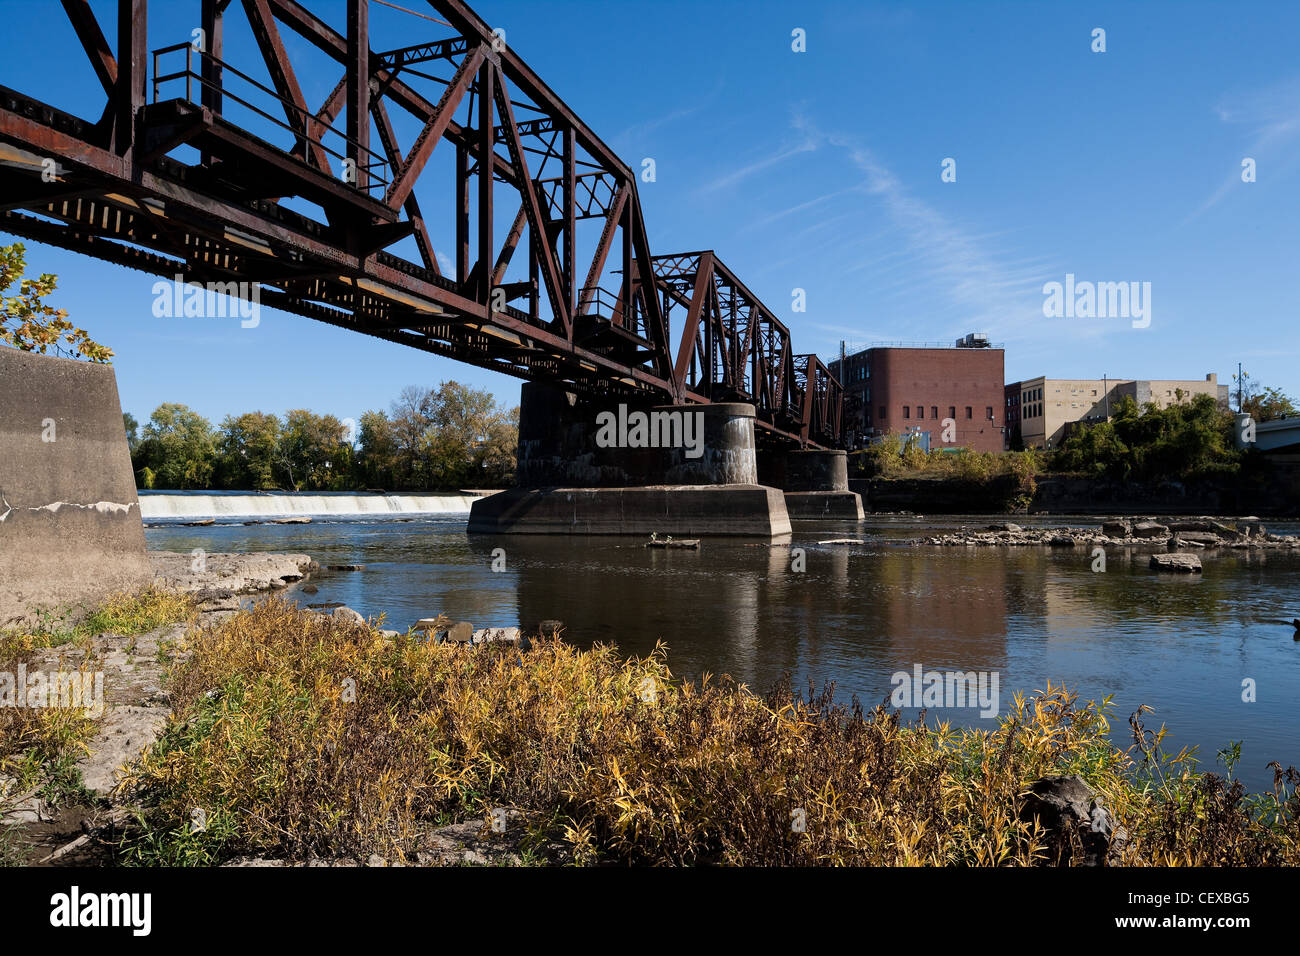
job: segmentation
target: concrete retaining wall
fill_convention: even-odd
[[[1300,515],[1300,468],[1279,465],[1240,479],[1205,480],[1197,482],[1132,482],[1061,476],[1041,476],[1027,511],[1033,513],[1120,515],[1247,515],[1290,517]],[[889,478],[849,479],[851,489],[860,493],[869,511],[876,512],[910,511],[925,514],[1003,514],[1024,504],[1019,500],[1023,492],[1016,477],[1003,475],[982,481],[962,478]]]
[[[0,627],[33,619],[38,610],[77,615],[112,592],[140,588],[152,580],[113,368],[0,347]]]

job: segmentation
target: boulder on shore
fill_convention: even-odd
[[[1113,817],[1105,807],[1103,799],[1078,775],[1052,775],[1041,778],[1030,785],[1020,811],[1021,820],[1038,823],[1044,834],[1048,856],[1043,862],[1050,865],[1073,863],[1086,866],[1104,866],[1112,844],[1121,844],[1127,839],[1123,831],[1115,829]],[[1082,859],[1072,859],[1079,848],[1082,852]]]
[[[331,615],[335,620],[345,623],[359,624],[366,625],[367,621],[365,617],[358,612],[346,606],[339,606],[332,610]]]

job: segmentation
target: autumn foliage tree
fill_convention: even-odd
[[[112,350],[92,340],[86,331],[75,326],[68,319],[66,310],[54,308],[43,301],[56,290],[57,277],[49,273],[35,278],[20,279],[26,267],[24,246],[20,242],[6,246],[0,246],[0,341],[19,350],[44,354],[50,349],[73,358],[85,358],[92,362],[108,363],[114,354]],[[3,295],[19,279],[18,295]]]

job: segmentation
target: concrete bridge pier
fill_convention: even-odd
[[[865,516],[860,494],[849,490],[847,468],[847,453],[842,450],[789,450],[766,453],[760,457],[760,473],[764,481],[783,489],[787,511],[791,519],[843,519],[861,521]]]
[[[658,406],[584,396],[542,383],[526,383],[521,390],[518,478],[519,487],[473,502],[468,533],[672,535],[679,538],[706,534],[775,537],[791,532],[783,492],[758,484],[753,405],[738,403]]]

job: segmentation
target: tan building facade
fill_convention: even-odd
[[[1102,421],[1108,419],[1115,404],[1125,396],[1132,397],[1140,407],[1151,401],[1160,409],[1205,393],[1226,407],[1229,386],[1218,384],[1216,373],[1210,373],[1200,380],[1050,379],[1042,376],[1008,386],[1007,405],[1017,404],[1021,438],[1025,447],[1056,448],[1071,423],[1083,421]]]

